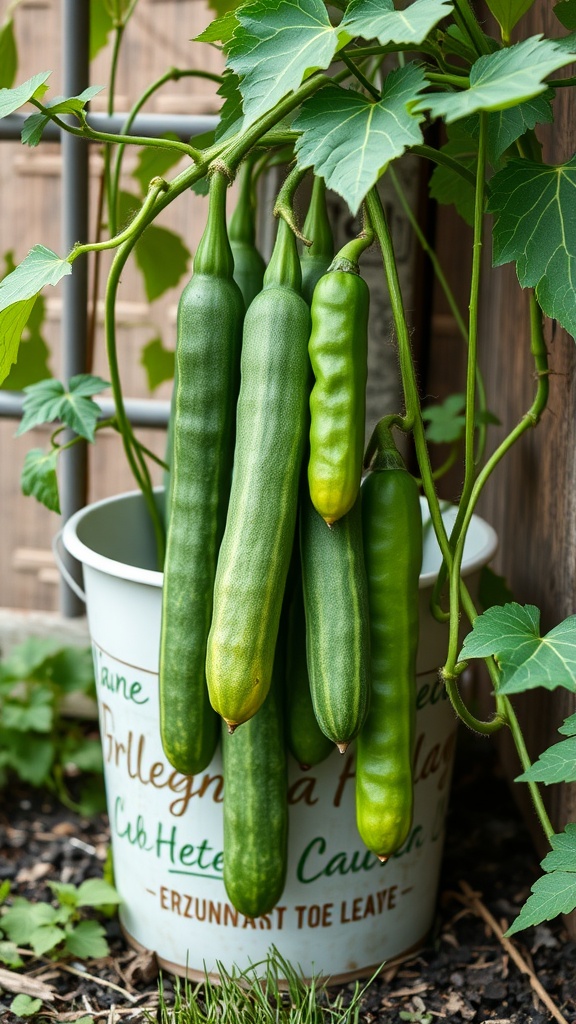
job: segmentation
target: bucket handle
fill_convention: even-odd
[[[61,528],[54,536],[52,540],[52,550],[57,566],[62,577],[70,588],[83,603],[86,604],[86,595],[83,589],[73,577],[66,566],[62,554],[62,537],[63,531]]]

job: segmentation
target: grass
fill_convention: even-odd
[[[150,1024],[257,1024],[358,1024],[361,998],[372,979],[362,988],[357,984],[346,1007],[340,994],[331,1002],[325,984],[320,984],[313,978],[307,982],[273,947],[266,960],[253,965],[245,971],[233,969],[230,973],[219,963],[217,982],[206,978],[203,982],[194,985],[188,980],[176,979],[174,1005],[168,1007],[160,983],[160,1004],[155,1019],[148,1017]]]

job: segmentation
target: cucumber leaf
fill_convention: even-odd
[[[29,101],[33,97],[40,98],[46,91],[47,87],[45,84],[52,71],[46,71],[37,74],[15,88],[4,88],[0,89],[0,119],[12,113]]]
[[[551,836],[550,841],[552,848],[541,863],[541,867],[547,872],[536,880],[531,890],[532,894],[522,908],[520,913],[506,933],[509,936],[523,929],[554,918],[560,914],[570,913],[576,906],[576,824],[568,824],[564,832]]]
[[[39,425],[59,420],[80,436],[89,441],[94,441],[96,423],[100,415],[100,408],[93,400],[93,396],[107,388],[109,384],[100,378],[85,373],[71,378],[68,390],[61,381],[50,378],[27,387],[23,407],[23,416],[17,432],[18,436]]]
[[[514,780],[526,782],[531,781],[543,783],[547,785],[563,782],[569,783],[576,781],[576,738],[574,736],[551,746],[541,754],[537,761],[528,769]]]
[[[492,178],[488,210],[498,215],[493,232],[493,260],[495,267],[515,259],[518,278],[522,287],[535,287],[538,300],[547,316],[557,319],[572,336],[576,338],[576,154],[566,164],[551,166],[526,160],[512,160]]]
[[[104,88],[96,85],[88,87],[79,95],[67,98],[57,97],[44,105],[50,109],[52,115],[62,115],[71,114],[77,116],[83,111],[87,103]],[[41,139],[44,129],[51,119],[49,115],[39,112],[28,117],[24,123],[21,132],[21,141],[32,147],[37,146]]]
[[[498,692],[505,694],[517,693],[539,687],[551,690],[561,686],[572,692],[576,692],[576,615],[570,616],[544,636],[540,636],[540,610],[533,605],[522,606],[513,602],[502,607],[491,607],[475,619],[472,630],[465,639],[460,656],[463,659],[494,656],[499,664],[502,674]]]
[[[441,117],[449,123],[479,111],[496,111],[508,108],[531,99],[547,89],[546,78],[554,71],[573,61],[574,57],[555,41],[543,39],[539,34],[512,46],[481,57],[475,62],[470,71],[469,88],[459,91],[435,93],[420,99],[416,105],[419,110],[429,110],[432,118]]]
[[[255,0],[240,7],[237,14],[239,25],[227,46],[228,57],[227,66],[239,75],[245,118],[244,127],[250,125],[260,116],[273,108],[278,101],[294,90],[314,71],[328,67],[339,44],[338,32],[332,27],[323,0],[277,0],[272,4],[263,0]]]
[[[434,26],[451,12],[452,6],[451,0],[415,0],[401,10],[395,10],[393,0],[349,0],[343,20],[340,25],[340,29],[347,32],[351,38],[361,36],[367,40],[376,39],[383,45],[390,43],[421,44]]]
[[[30,251],[23,261],[9,274],[0,283],[0,312],[18,301],[34,298],[45,285],[55,285],[65,276],[71,274],[73,266],[66,260],[61,258],[51,250],[41,245],[36,245]]]
[[[294,129],[303,132],[296,144],[298,163],[302,166],[313,166],[316,174],[324,178],[327,186],[342,195],[355,215],[366,194],[378,179],[388,163],[399,156],[413,144],[421,142],[420,116],[411,114],[409,106],[425,85],[423,71],[413,63],[390,72],[385,81],[381,101],[374,102],[357,92],[330,85],[304,103],[293,124]]]

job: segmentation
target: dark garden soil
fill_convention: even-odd
[[[537,857],[508,790],[495,764],[490,743],[467,740],[458,753],[437,917],[428,945],[411,959],[386,971],[370,984],[361,1001],[361,1024],[398,1024],[402,1019],[428,1024],[435,1020],[537,1024],[552,1020],[576,1022],[576,945],[559,921],[527,930],[507,945],[498,929],[513,920],[539,872]],[[10,878],[13,892],[35,900],[51,898],[46,882],[56,880],[79,884],[84,878],[101,875],[108,837],[105,817],[84,821],[39,792],[16,788],[4,794],[0,807],[0,879]],[[33,995],[38,984],[51,987],[53,999],[44,1002],[42,1017],[63,1023],[90,1013],[97,1022],[145,1021],[144,1006],[156,1016],[158,971],[153,957],[127,950],[115,921],[106,924],[112,955],[100,961],[54,963],[29,959],[21,974],[21,990]],[[14,992],[0,991],[0,1020],[9,1024],[15,1019],[8,1009]],[[173,981],[166,975],[163,980],[166,999],[170,1002]],[[346,998],[354,986],[345,987]]]

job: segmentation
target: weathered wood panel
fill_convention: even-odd
[[[495,472],[480,503],[479,512],[494,525],[501,541],[493,566],[507,578],[517,602],[535,604],[542,609],[542,627],[545,631],[576,610],[576,475],[574,452],[576,445],[576,349],[573,341],[555,322],[546,328],[551,370],[549,405],[538,428],[524,436]],[[493,269],[488,237],[484,257],[479,340],[480,358],[487,388],[489,408],[499,417],[502,425],[489,430],[489,452],[500,442],[530,407],[535,391],[534,366],[529,347],[528,295],[519,289],[514,265]],[[424,383],[423,393],[440,397],[463,388],[465,356],[454,334],[454,325],[436,289],[429,374]],[[556,730],[566,716],[575,710],[575,700],[564,691],[543,694],[535,692],[515,701],[532,759],[559,737]],[[437,244],[452,284],[465,310],[469,275],[465,233],[449,209],[440,209],[437,222]],[[570,157],[576,148],[576,111],[573,96],[564,94],[556,104],[556,125],[537,130],[544,145],[543,159],[556,164]],[[576,785],[544,787],[544,796],[555,827],[560,830],[568,820],[576,820]],[[549,3],[539,0],[522,22],[523,35],[549,31],[558,35],[558,24]],[[543,840],[524,786],[513,786],[513,792],[523,806],[538,844]],[[502,755],[510,781],[519,773],[518,760],[508,736],[502,738]],[[452,477],[446,497],[457,497],[458,477]]]

